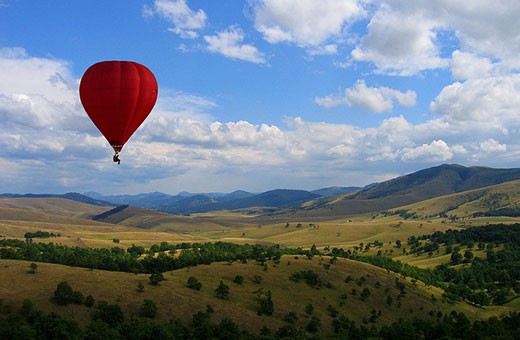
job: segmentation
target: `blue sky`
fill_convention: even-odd
[[[519,166],[520,146],[520,30],[517,25],[520,9],[518,1],[380,0],[254,0],[38,1],[0,0],[0,193],[95,191],[108,194],[160,191],[168,193],[246,190],[260,192],[276,188],[315,189],[331,186],[365,185],[444,163],[510,168]],[[79,80],[89,66],[101,60],[131,60],[144,64],[155,74],[159,85],[159,99],[152,113],[124,147],[119,167],[111,162],[112,149],[86,116],[78,97]]]

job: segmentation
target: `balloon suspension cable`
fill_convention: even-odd
[[[113,161],[118,163],[118,165],[120,164],[120,160],[118,151],[115,151],[115,153],[113,157]]]

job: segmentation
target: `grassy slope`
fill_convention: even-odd
[[[413,204],[399,208],[408,210],[416,213],[421,217],[425,217],[438,214],[444,211],[449,215],[456,215],[460,218],[468,218],[473,214],[477,212],[485,212],[492,208],[507,207],[520,207],[520,180],[517,180],[483,188],[467,191],[460,193],[443,196]]]
[[[319,247],[327,246],[336,247],[351,247],[361,242],[366,243],[378,240],[384,242],[394,242],[399,239],[405,241],[411,235],[430,234],[438,230],[442,231],[455,228],[439,220],[430,222],[415,220],[404,221],[398,216],[372,218],[369,214],[346,219],[318,222],[301,222],[301,227],[297,227],[298,223],[292,221],[286,229],[286,223],[279,223],[239,229],[232,229],[221,232],[214,232],[200,233],[201,236],[218,239],[235,238],[250,240],[250,242],[263,241],[294,247],[309,247],[314,244]]]
[[[322,323],[322,335],[330,332],[332,318],[326,309],[330,304],[338,311],[360,324],[364,318],[369,318],[373,309],[381,310],[381,316],[374,325],[380,325],[395,321],[401,317],[405,318],[415,316],[433,320],[437,318],[429,315],[429,311],[446,313],[452,310],[464,311],[470,317],[487,316],[505,312],[515,307],[479,309],[463,303],[452,305],[441,301],[441,291],[433,287],[426,287],[420,283],[415,287],[407,280],[400,278],[406,285],[407,296],[401,299],[402,306],[397,306],[398,290],[395,286],[396,275],[367,264],[341,259],[327,270],[323,266],[329,259],[314,258],[310,261],[303,257],[297,258],[285,256],[275,268],[270,261],[267,271],[255,263],[235,263],[231,265],[219,263],[164,273],[166,280],[158,286],[148,285],[148,275],[110,272],[39,263],[36,274],[28,274],[29,262],[22,261],[0,260],[0,293],[4,307],[19,308],[24,298],[30,299],[38,309],[56,312],[64,316],[72,316],[80,320],[89,320],[90,310],[83,306],[57,306],[49,302],[57,284],[64,280],[85,295],[92,295],[97,301],[102,300],[112,303],[119,303],[127,316],[137,312],[144,299],[154,300],[159,308],[157,319],[167,320],[175,316],[189,323],[192,314],[205,309],[208,304],[216,309],[212,320],[217,321],[226,315],[246,329],[256,332],[265,325],[275,330],[284,324],[283,317],[291,311],[298,315],[298,324],[305,326],[310,318],[304,311],[305,306],[310,303],[315,307],[314,315],[320,318]],[[302,282],[294,282],[288,279],[292,273],[304,270],[315,270],[323,281],[331,282],[333,288],[313,288]],[[271,290],[275,308],[274,316],[258,316],[256,297],[259,291]],[[221,279],[231,288],[228,301],[215,298],[214,291]],[[189,276],[195,276],[203,285],[200,292],[184,287]],[[370,288],[371,294],[365,302],[360,300],[359,294],[364,287]],[[245,279],[242,286],[231,282],[236,275],[242,275]],[[257,284],[252,282],[253,275],[261,275],[264,282]],[[139,281],[145,285],[145,292],[137,292],[136,288]],[[387,294],[394,298],[391,307],[386,302]],[[348,284],[343,281],[350,274],[354,280]],[[356,283],[362,276],[367,280],[361,286]],[[347,296],[342,306],[340,297],[344,292]],[[352,289],[357,289],[357,296],[352,295]],[[382,283],[380,288],[375,287],[376,282]],[[438,301],[431,300],[433,294]]]
[[[112,208],[110,207],[96,206],[66,199],[58,198],[0,198],[0,208],[8,208],[15,209],[27,212],[38,212],[53,215],[67,217],[87,218],[91,216],[99,214]],[[1,210],[0,215],[7,214],[7,210]]]

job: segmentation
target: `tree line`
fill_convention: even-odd
[[[119,247],[107,248],[89,248],[71,247],[49,243],[39,243],[10,239],[2,239],[0,243],[0,258],[52,263],[86,268],[138,273],[158,273],[203,264],[210,264],[214,262],[255,260],[262,264],[267,260],[279,260],[284,251],[277,246],[249,245],[241,245],[223,242],[207,243],[184,243],[173,245],[163,241],[160,245],[154,244],[147,250],[141,246],[133,245],[125,250]],[[291,250],[290,253],[305,253],[304,250]],[[179,254],[174,255],[178,250]]]

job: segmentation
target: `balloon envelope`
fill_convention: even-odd
[[[139,63],[128,61],[103,61],[93,65],[87,69],[80,82],[79,92],[81,101],[85,110],[95,125],[105,137],[116,152],[120,152],[124,145],[149,114],[154,106],[158,95],[158,85],[153,73],[147,68]]]

